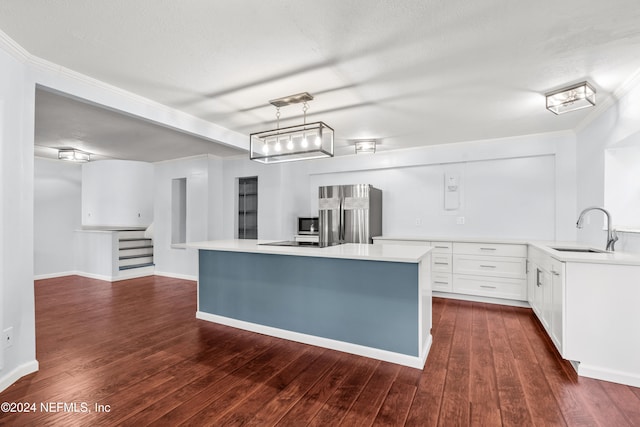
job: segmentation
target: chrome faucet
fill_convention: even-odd
[[[615,229],[612,229],[611,216],[609,212],[605,209],[600,207],[588,207],[581,212],[577,221],[576,225],[579,230],[583,227],[583,218],[588,211],[594,210],[598,210],[602,212],[606,215],[607,221],[607,238],[606,251],[615,251],[614,247],[615,243],[618,239],[618,237]]]

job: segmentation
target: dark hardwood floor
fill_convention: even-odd
[[[506,425],[640,426],[640,389],[578,377],[561,361],[530,309],[439,299],[433,299],[433,347],[423,371],[229,328],[195,319],[196,291],[195,282],[157,277],[110,283],[73,276],[39,281],[35,282],[37,353],[41,371],[25,377],[0,394],[0,402],[36,403],[35,413],[0,413],[0,425],[31,425],[168,425],[323,425],[499,426]]]

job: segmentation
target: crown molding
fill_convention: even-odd
[[[612,93],[603,100],[598,102],[596,106],[575,128],[575,132],[577,133],[583,130],[597,118],[614,105],[622,98],[633,90],[637,86],[640,84],[640,69],[639,69],[628,78]]]
[[[33,56],[26,50],[11,38],[4,32],[0,29],[0,47],[6,52],[22,63],[28,63],[32,61]]]

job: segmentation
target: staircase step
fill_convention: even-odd
[[[119,260],[124,260],[140,258],[152,257],[154,255],[151,253],[148,253],[144,254],[140,254],[121,256],[120,255]]]
[[[141,246],[137,246],[125,247],[121,247],[120,250],[129,250],[140,249],[144,249],[153,248],[153,245],[145,245]]]
[[[120,239],[131,238],[144,238],[145,229],[138,229],[136,230],[122,230],[118,232],[118,236]]]
[[[126,249],[134,247],[148,246],[152,246],[152,240],[150,239],[120,239],[118,245],[119,249]]]
[[[141,256],[153,256],[153,247],[147,247],[145,248],[122,248],[120,249],[118,254],[120,259],[124,259],[121,257],[134,256],[136,255]]]
[[[125,257],[121,259],[120,258],[118,263],[119,267],[123,267],[131,265],[153,263],[153,255],[137,255],[135,256]]]
[[[154,266],[155,264],[152,262],[149,263],[137,264],[136,264],[124,266],[120,266],[119,269],[120,271],[124,270],[128,270],[132,269],[139,268]]]

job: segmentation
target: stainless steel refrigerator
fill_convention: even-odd
[[[372,237],[382,235],[382,191],[367,184],[357,184],[355,185],[327,186],[319,188],[319,234],[320,246],[342,243],[372,243]]]

